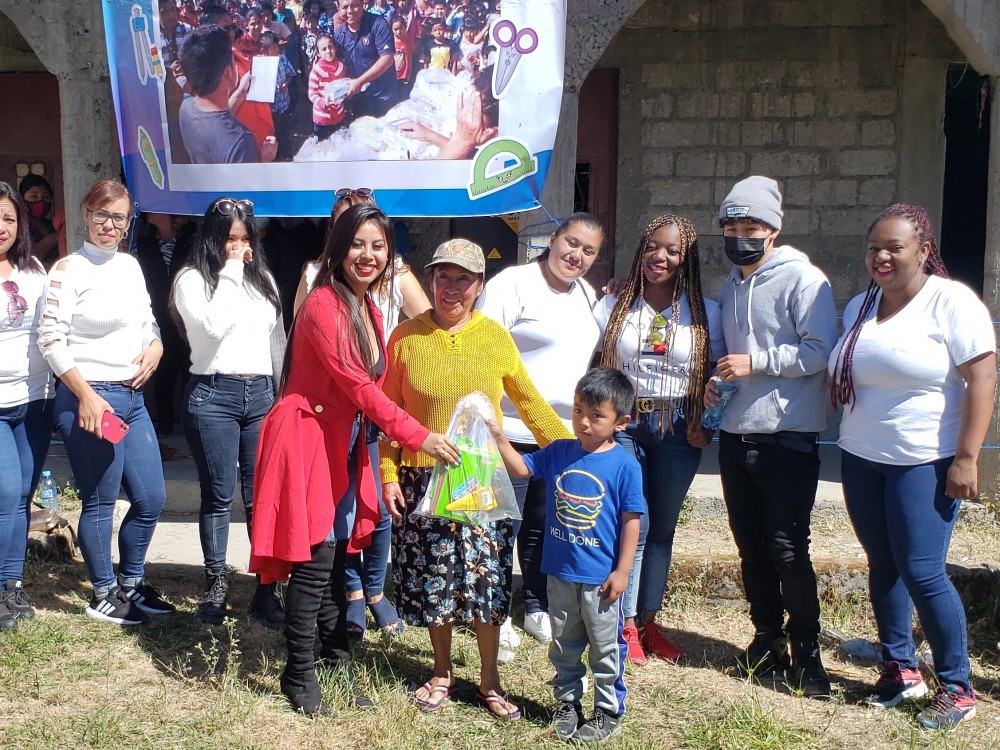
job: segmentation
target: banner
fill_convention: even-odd
[[[243,31],[226,12],[194,30],[179,20],[175,0],[104,0],[104,19],[117,123],[127,183],[141,210],[198,216],[221,194],[252,200],[259,216],[328,216],[338,188],[373,188],[380,206],[392,216],[428,217],[497,215],[536,208],[548,170],[559,118],[563,82],[566,0],[504,0],[476,5],[458,24],[402,17],[392,25],[382,17],[361,10],[363,0],[346,0],[346,21],[317,30],[313,62],[303,61],[298,34],[284,41],[285,25],[248,14]],[[294,59],[309,82],[308,93],[297,79],[286,79]],[[448,28],[458,29],[449,41]]]

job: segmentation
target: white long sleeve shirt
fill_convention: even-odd
[[[57,263],[49,275],[49,288],[38,332],[38,345],[47,363],[58,377],[76,367],[86,381],[122,381],[131,379],[139,369],[133,360],[160,335],[151,309],[150,300],[139,264],[131,255],[113,250],[105,250],[86,241],[83,247]]]
[[[9,408],[33,401],[54,397],[54,383],[51,372],[42,357],[37,345],[37,325],[42,313],[47,285],[47,278],[41,265],[35,258],[30,260],[38,268],[38,272],[27,272],[14,268],[9,278],[0,281],[12,281],[18,289],[17,295],[25,300],[27,307],[16,326],[17,315],[10,316],[13,300],[10,295],[0,291],[0,304],[5,305],[0,311],[0,408]]]
[[[220,272],[217,288],[212,292],[201,273],[193,269],[184,270],[176,279],[174,289],[174,304],[184,324],[191,349],[191,373],[196,374],[247,374],[280,376],[286,337],[279,310],[244,281],[244,262],[238,260],[227,260]]]

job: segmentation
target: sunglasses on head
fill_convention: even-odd
[[[362,198],[368,198],[372,196],[373,190],[369,188],[344,188],[338,189],[335,193],[336,198],[340,198],[352,195],[356,195]]]
[[[246,216],[252,216],[254,213],[254,203],[248,200],[241,200],[230,198],[220,199],[213,205],[212,210],[217,212],[224,216],[230,217],[233,216],[237,208]]]

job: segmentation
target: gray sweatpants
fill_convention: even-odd
[[[554,638],[549,647],[549,658],[556,671],[553,686],[554,698],[560,702],[581,703],[584,691],[583,680],[587,672],[581,657],[589,644],[589,664],[593,674],[595,694],[595,706],[614,716],[624,715],[626,692],[623,676],[628,648],[622,635],[623,617],[620,599],[612,604],[599,594],[600,584],[584,584],[571,582],[549,575],[547,587],[549,610]]]

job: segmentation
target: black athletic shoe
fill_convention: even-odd
[[[248,615],[262,625],[271,629],[280,629],[284,624],[285,619],[282,604],[278,597],[275,584],[258,584],[248,609]]]
[[[581,703],[563,702],[555,709],[550,726],[554,729],[556,736],[563,741],[568,741],[574,737],[580,725],[585,723]]]
[[[206,592],[203,599],[198,608],[198,617],[202,622],[212,625],[221,625],[227,613],[227,606],[230,583],[230,575],[236,570],[228,565],[219,570],[205,569],[206,587]]]
[[[146,615],[124,593],[118,586],[113,586],[106,596],[100,598],[94,597],[85,611],[88,616],[94,619],[115,624],[129,626],[142,624],[147,620]]]
[[[612,715],[596,707],[592,718],[581,725],[577,730],[572,739],[577,742],[599,744],[618,734],[621,730],[621,721],[619,717]]]
[[[26,620],[35,618],[35,612],[31,604],[30,598],[24,590],[21,581],[8,580],[0,592],[0,602],[4,603],[12,615],[19,620]]]
[[[786,679],[794,691],[800,691],[805,697],[816,698],[831,698],[831,687],[829,678],[821,662],[819,644],[814,640],[809,641],[797,641],[792,644],[792,656],[791,667],[787,670]]]
[[[137,587],[122,587],[121,589],[125,596],[133,602],[138,609],[149,615],[160,615],[173,613],[176,609],[174,605],[163,599],[160,591],[145,582],[141,582]]]
[[[776,635],[771,631],[759,631],[743,653],[737,659],[737,666],[744,675],[758,678],[776,673],[781,674],[790,667],[788,651],[788,638],[781,634]]]
[[[12,631],[18,629],[18,623],[15,616],[3,602],[0,602],[0,631]]]

